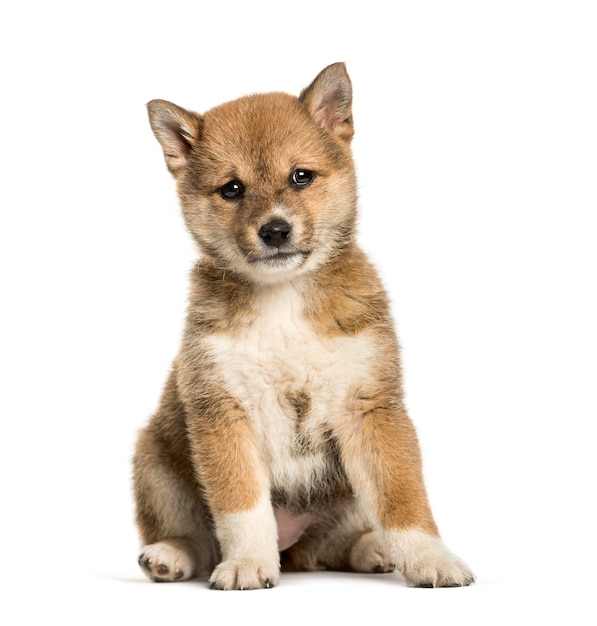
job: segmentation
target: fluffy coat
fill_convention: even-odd
[[[398,568],[411,584],[423,586],[462,586],[474,581],[469,568],[446,548],[439,536],[426,495],[417,436],[404,407],[398,346],[387,298],[376,272],[354,240],[357,211],[356,177],[350,147],[353,132],[351,83],[343,63],[327,66],[298,98],[282,93],[256,94],[228,102],[200,115],[159,99],[148,104],[151,126],[163,150],[168,169],[175,178],[184,219],[202,254],[191,274],[191,291],[184,337],[157,411],[139,437],[133,464],[138,527],[144,545],[138,562],[152,580],[173,581],[208,575],[213,589],[269,588],[278,582],[280,569],[312,570],[320,568],[383,572]]]

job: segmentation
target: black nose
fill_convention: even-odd
[[[287,222],[277,219],[264,224],[259,230],[258,235],[266,245],[273,247],[279,247],[283,245],[287,239],[291,231],[291,227]]]

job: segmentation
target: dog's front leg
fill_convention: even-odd
[[[198,413],[196,418],[188,421],[196,468],[213,517],[216,535],[220,545],[222,559],[210,576],[211,589],[251,589],[272,587],[278,582],[280,566],[277,538],[277,528],[269,494],[269,481],[258,451],[252,426],[245,412],[232,400],[221,400],[209,402],[209,409]]]
[[[426,587],[466,586],[474,581],[474,576],[466,564],[450,552],[441,539],[432,515],[424,485],[418,441],[412,423],[402,408],[392,409],[387,406],[366,398],[352,420],[337,431],[345,469],[356,491],[380,529],[391,560],[412,585]]]

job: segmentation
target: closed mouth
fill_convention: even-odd
[[[308,255],[308,252],[303,251],[283,252],[279,250],[273,254],[258,257],[251,260],[252,265],[260,265],[273,268],[287,265],[292,263],[297,266],[301,265]]]

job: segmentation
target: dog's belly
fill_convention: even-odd
[[[312,513],[303,513],[294,515],[286,509],[277,507],[274,511],[278,532],[278,547],[280,551],[287,549],[298,541],[308,527],[316,518]]]
[[[245,409],[253,423],[257,438],[268,464],[269,481],[281,504],[288,504],[297,510],[308,508],[313,493],[325,496],[325,490],[331,493],[341,481],[336,450],[332,434],[339,420],[350,419],[357,395],[369,378],[375,343],[367,333],[352,337],[339,336],[331,337],[317,335],[301,316],[302,302],[298,293],[289,285],[263,295],[259,303],[259,314],[240,336],[213,335],[206,339],[206,346],[212,358],[222,385]]]

